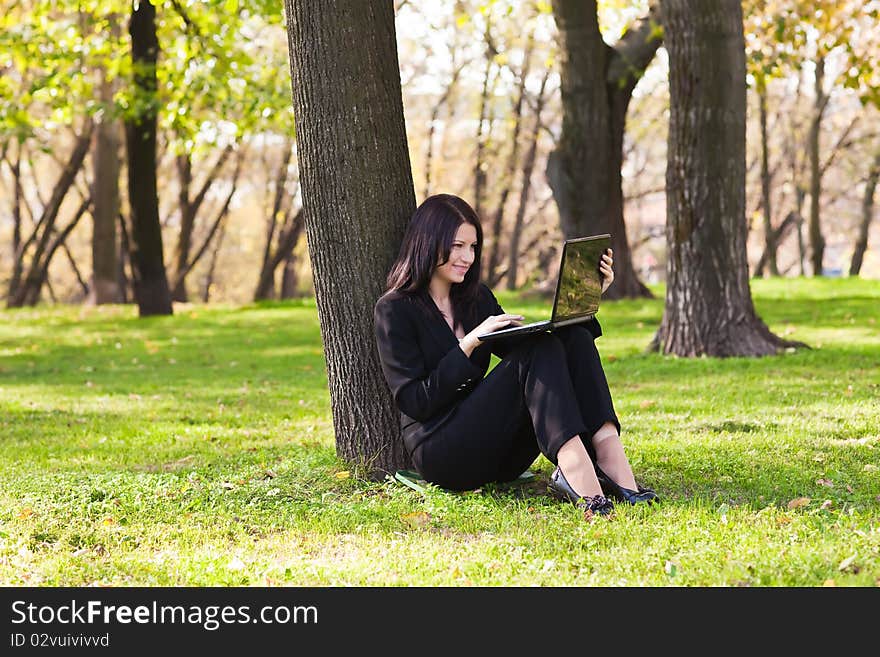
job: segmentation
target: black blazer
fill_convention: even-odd
[[[429,295],[390,291],[378,300],[374,308],[374,327],[378,351],[384,375],[399,411],[404,443],[410,454],[425,440],[452,417],[459,403],[470,394],[483,378],[489,366],[492,352],[502,359],[522,338],[495,340],[479,345],[468,358],[459,346],[457,338]],[[481,284],[473,320],[463,324],[467,334],[489,316],[503,314],[503,310],[488,287]],[[596,319],[585,324],[595,338],[602,334]]]

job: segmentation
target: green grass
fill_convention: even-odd
[[[338,475],[346,469],[335,457],[329,400],[316,312],[313,301],[240,307],[191,307],[165,318],[136,319],[134,307],[44,308],[0,312],[0,585],[537,585],[765,586],[878,585],[880,578],[880,285],[876,280],[785,280],[753,282],[755,306],[772,330],[815,348],[763,359],[682,359],[644,353],[662,314],[663,300],[607,302],[599,313],[606,333],[598,342],[624,430],[624,442],[639,479],[661,492],[665,502],[656,509],[619,507],[613,519],[585,522],[574,507],[551,500],[544,491],[551,464],[541,457],[534,465],[536,481],[514,489],[489,486],[474,493],[454,494],[431,488],[424,495],[393,482],[371,482]],[[547,306],[499,292],[503,306],[533,319]]]

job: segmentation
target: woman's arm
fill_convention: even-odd
[[[374,324],[377,346],[384,375],[398,408],[406,415],[420,422],[426,421],[449,406],[455,399],[463,386],[482,376],[483,370],[469,360],[460,347],[456,346],[443,356],[434,368],[430,368],[418,343],[415,320],[407,299],[384,297],[378,301],[374,310]]]

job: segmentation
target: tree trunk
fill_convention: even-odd
[[[285,144],[280,163],[275,178],[273,203],[270,215],[267,220],[267,232],[262,262],[254,297],[254,301],[272,298],[275,293],[275,273],[278,261],[274,258],[272,249],[280,217],[287,197],[285,184],[288,176],[288,169],[292,156],[294,143],[292,139],[288,139]],[[291,208],[288,202],[287,209],[284,213],[285,220],[281,226],[285,226],[290,219]]]
[[[297,260],[292,250],[284,260],[284,267],[282,271],[282,275],[281,288],[279,296],[282,299],[290,299],[299,297],[298,286]]]
[[[630,29],[615,48],[606,45],[599,30],[596,1],[554,0],[553,9],[559,31],[563,114],[562,132],[556,149],[548,158],[547,175],[559,212],[562,231],[567,238],[611,232],[615,263],[615,281],[604,296],[608,298],[651,297],[651,292],[637,279],[625,228],[621,171],[626,112],[635,86],[660,45],[660,39],[654,35],[655,10]]]
[[[472,205],[478,217],[482,217],[482,209],[484,189],[486,184],[486,167],[484,161],[486,144],[492,129],[491,121],[486,120],[494,88],[490,88],[490,80],[493,67],[494,51],[491,45],[491,13],[486,13],[485,44],[486,67],[483,80],[480,105],[480,111],[476,136],[476,153],[474,167],[474,197]]]
[[[156,66],[159,48],[155,22],[155,7],[147,0],[140,0],[132,12],[129,27],[134,68],[133,83],[136,95],[144,100],[144,108],[137,117],[128,117],[125,122],[128,172],[128,189],[131,217],[130,258],[135,298],[139,307],[139,315],[172,314],[171,297],[163,257],[163,247],[158,204],[156,142],[157,118],[157,87]]]
[[[216,180],[233,149],[229,144],[223,150],[210,170],[195,197],[189,197],[192,184],[192,159],[190,153],[182,153],[176,158],[179,181],[178,203],[180,210],[180,228],[174,254],[174,273],[172,279],[172,301],[186,302],[188,298],[186,287],[186,277],[194,264],[190,257],[193,241],[196,219],[210,188]]]
[[[824,68],[824,57],[818,57],[815,63],[815,102],[813,116],[811,123],[808,142],[810,165],[810,203],[809,228],[810,260],[814,276],[823,276],[823,260],[825,244],[821,229],[820,218],[820,207],[821,183],[822,172],[819,159],[821,121],[827,101],[823,90]]]
[[[880,151],[878,151],[872,164],[866,184],[862,206],[862,219],[855,244],[849,272],[849,276],[858,276],[863,262],[864,254],[867,250],[869,230],[873,215],[875,191],[880,177]]]
[[[531,189],[531,180],[536,158],[541,126],[541,115],[545,101],[545,89],[550,72],[548,68],[542,80],[536,101],[534,124],[530,137],[530,144],[523,165],[519,204],[511,236],[510,244],[506,286],[508,290],[516,289],[519,264],[519,244],[522,234],[526,210]]]
[[[92,217],[93,221],[92,240],[92,271],[91,290],[88,303],[96,305],[118,303],[122,301],[118,278],[119,256],[120,252],[116,226],[120,203],[119,191],[120,163],[120,125],[112,109],[115,84],[107,79],[107,71],[101,70],[100,97],[105,107],[98,124],[94,148],[92,194],[93,204]],[[109,18],[111,32],[114,37],[118,36],[118,17],[112,14]]]
[[[667,289],[663,319],[652,345],[666,353],[682,356],[753,356],[773,354],[788,343],[774,335],[756,315],[750,293],[746,252],[745,189],[745,144],[746,98],[745,63],[742,11],[739,0],[662,0],[666,47],[669,54],[671,103],[667,171]]]
[[[514,124],[510,139],[511,149],[506,166],[500,181],[500,197],[488,231],[488,264],[485,270],[487,281],[490,287],[494,287],[500,277],[497,270],[501,260],[501,253],[500,242],[505,208],[515,175],[518,162],[519,148],[519,137],[522,126],[522,109],[526,93],[526,81],[530,68],[530,61],[534,43],[533,35],[529,34],[524,54],[523,66],[520,75],[517,99],[514,105],[512,119]]]
[[[769,153],[767,131],[767,95],[765,83],[761,83],[758,88],[759,104],[759,115],[761,142],[761,170],[762,202],[764,221],[765,249],[766,257],[762,257],[761,262],[765,263],[771,276],[778,277],[779,273],[776,258],[777,247],[775,239],[775,233],[772,226],[771,197],[771,173],[769,169]],[[764,266],[756,267],[755,276],[762,276]]]
[[[13,279],[10,285],[10,295],[7,302],[8,307],[20,307],[28,303],[28,299],[37,299],[45,279],[40,277],[41,268],[63,200],[74,183],[76,176],[82,167],[90,145],[94,124],[90,121],[86,124],[83,134],[78,137],[69,159],[65,164],[53,189],[51,197],[44,206],[42,214],[28,239],[21,243],[13,269]],[[19,282],[17,278],[24,270],[24,258],[31,244],[35,246],[25,277]]]
[[[372,319],[374,304],[383,291],[385,278],[399,248],[405,228],[416,207],[405,128],[395,35],[394,10],[392,0],[366,0],[355,3],[320,2],[315,0],[285,0],[299,163],[306,230],[327,367],[338,456],[378,478],[410,464],[400,436],[399,417],[382,374],[376,350]],[[345,46],[356,41],[358,48]]]

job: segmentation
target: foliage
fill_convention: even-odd
[[[137,320],[133,309],[119,306],[0,311],[0,468],[5,473],[0,499],[0,582],[6,585],[422,585],[874,586],[880,579],[880,473],[878,467],[880,341],[877,330],[880,291],[870,280],[786,280],[753,282],[756,307],[773,331],[810,343],[813,349],[762,359],[680,359],[643,353],[662,314],[662,289],[653,300],[610,302],[600,311],[605,334],[598,342],[624,428],[624,440],[638,477],[664,494],[659,509],[619,508],[614,519],[585,522],[573,507],[552,500],[542,491],[551,468],[543,457],[535,463],[536,482],[517,489],[489,486],[474,493],[452,494],[432,487],[423,495],[395,483],[365,483],[334,458],[331,418],[316,311],[312,301],[188,309],[171,317]],[[503,306],[532,318],[548,310],[546,304],[498,293]]]

